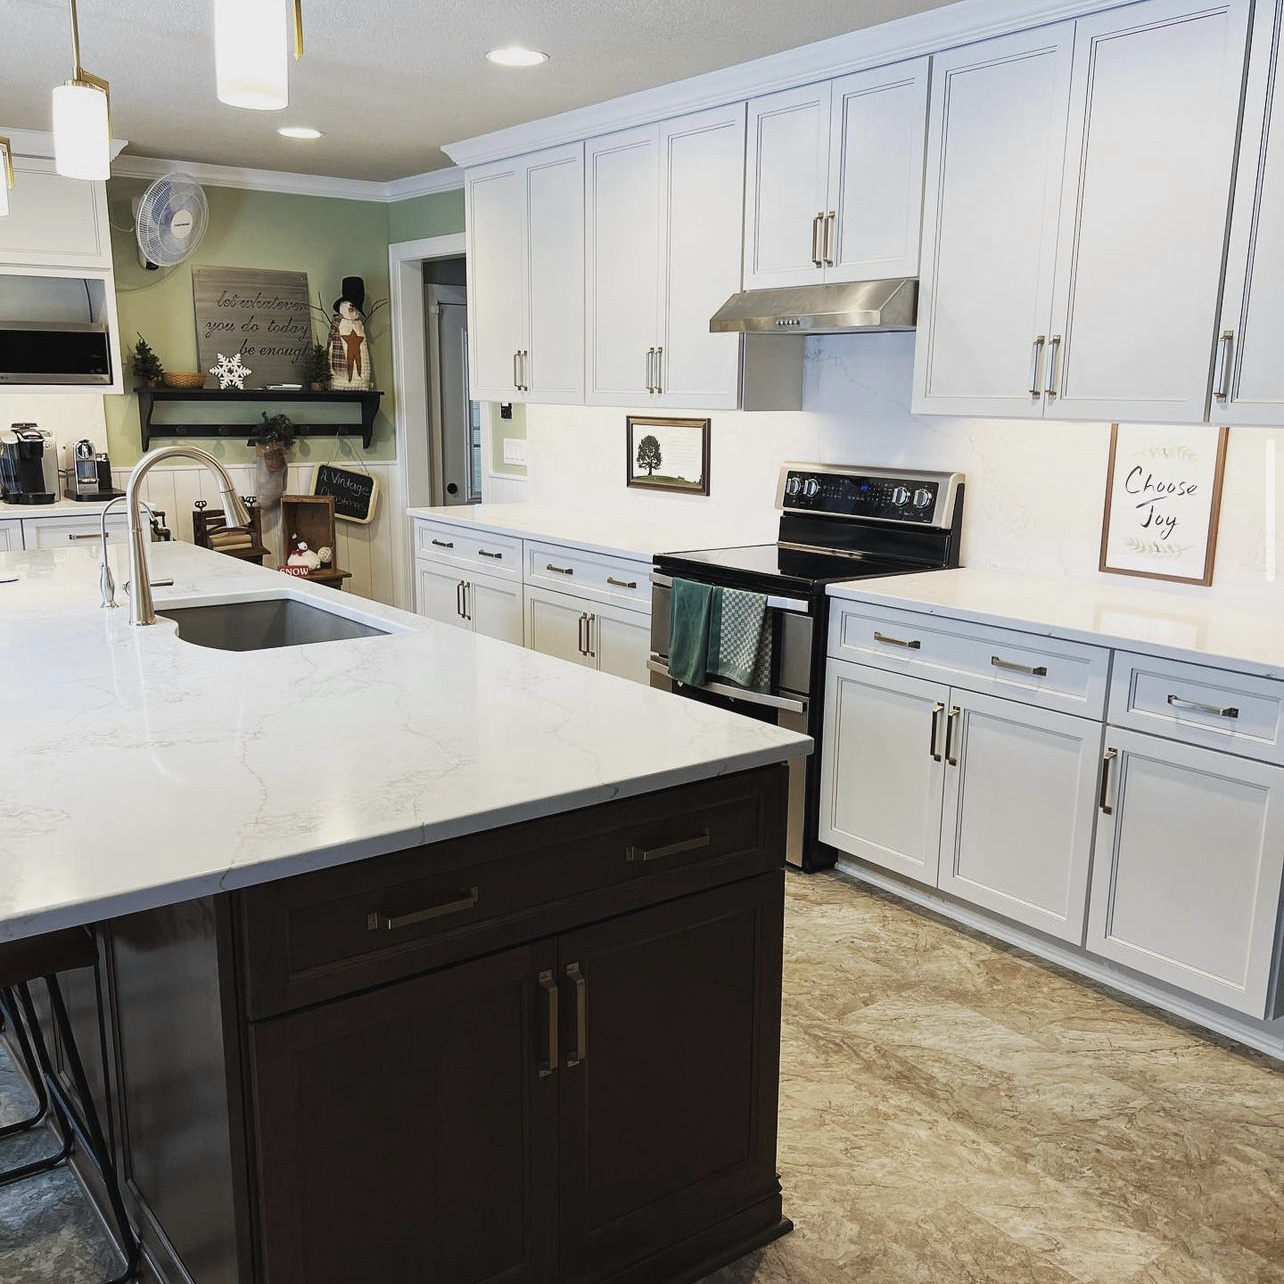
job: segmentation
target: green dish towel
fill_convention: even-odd
[[[674,578],[672,586],[669,645],[669,669],[672,680],[697,686],[706,680],[708,668],[710,623],[713,592],[711,585]]]
[[[761,594],[726,588],[713,588],[709,631],[707,675],[753,691],[766,691],[770,684],[773,654],[772,633],[766,597]]]

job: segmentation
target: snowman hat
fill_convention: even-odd
[[[343,278],[341,296],[333,303],[333,310],[337,315],[343,302],[351,303],[356,310],[364,315],[365,289],[363,278],[355,276]]]

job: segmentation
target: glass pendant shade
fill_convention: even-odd
[[[215,0],[215,49],[217,96],[220,101],[231,106],[255,110],[279,110],[289,106],[287,25],[289,0]]]
[[[53,129],[56,172],[65,177],[95,181],[105,181],[110,177],[111,145],[108,95],[102,90],[90,85],[72,81],[53,89]]]

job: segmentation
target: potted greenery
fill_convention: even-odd
[[[304,355],[302,365],[303,379],[311,391],[327,391],[330,373],[328,350],[325,345],[315,342]]]
[[[132,351],[132,367],[135,377],[142,381],[143,386],[148,389],[156,389],[165,373],[163,362],[139,332],[137,342]]]
[[[285,453],[296,441],[291,420],[284,414],[269,415],[262,411],[263,425],[249,439],[249,444],[254,446],[256,451],[256,494],[259,507],[270,510],[277,507],[286,486],[288,461]]]

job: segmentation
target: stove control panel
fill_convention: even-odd
[[[955,493],[963,479],[960,474],[903,472],[789,463],[782,471],[778,504],[784,511],[939,526],[951,525]]]

